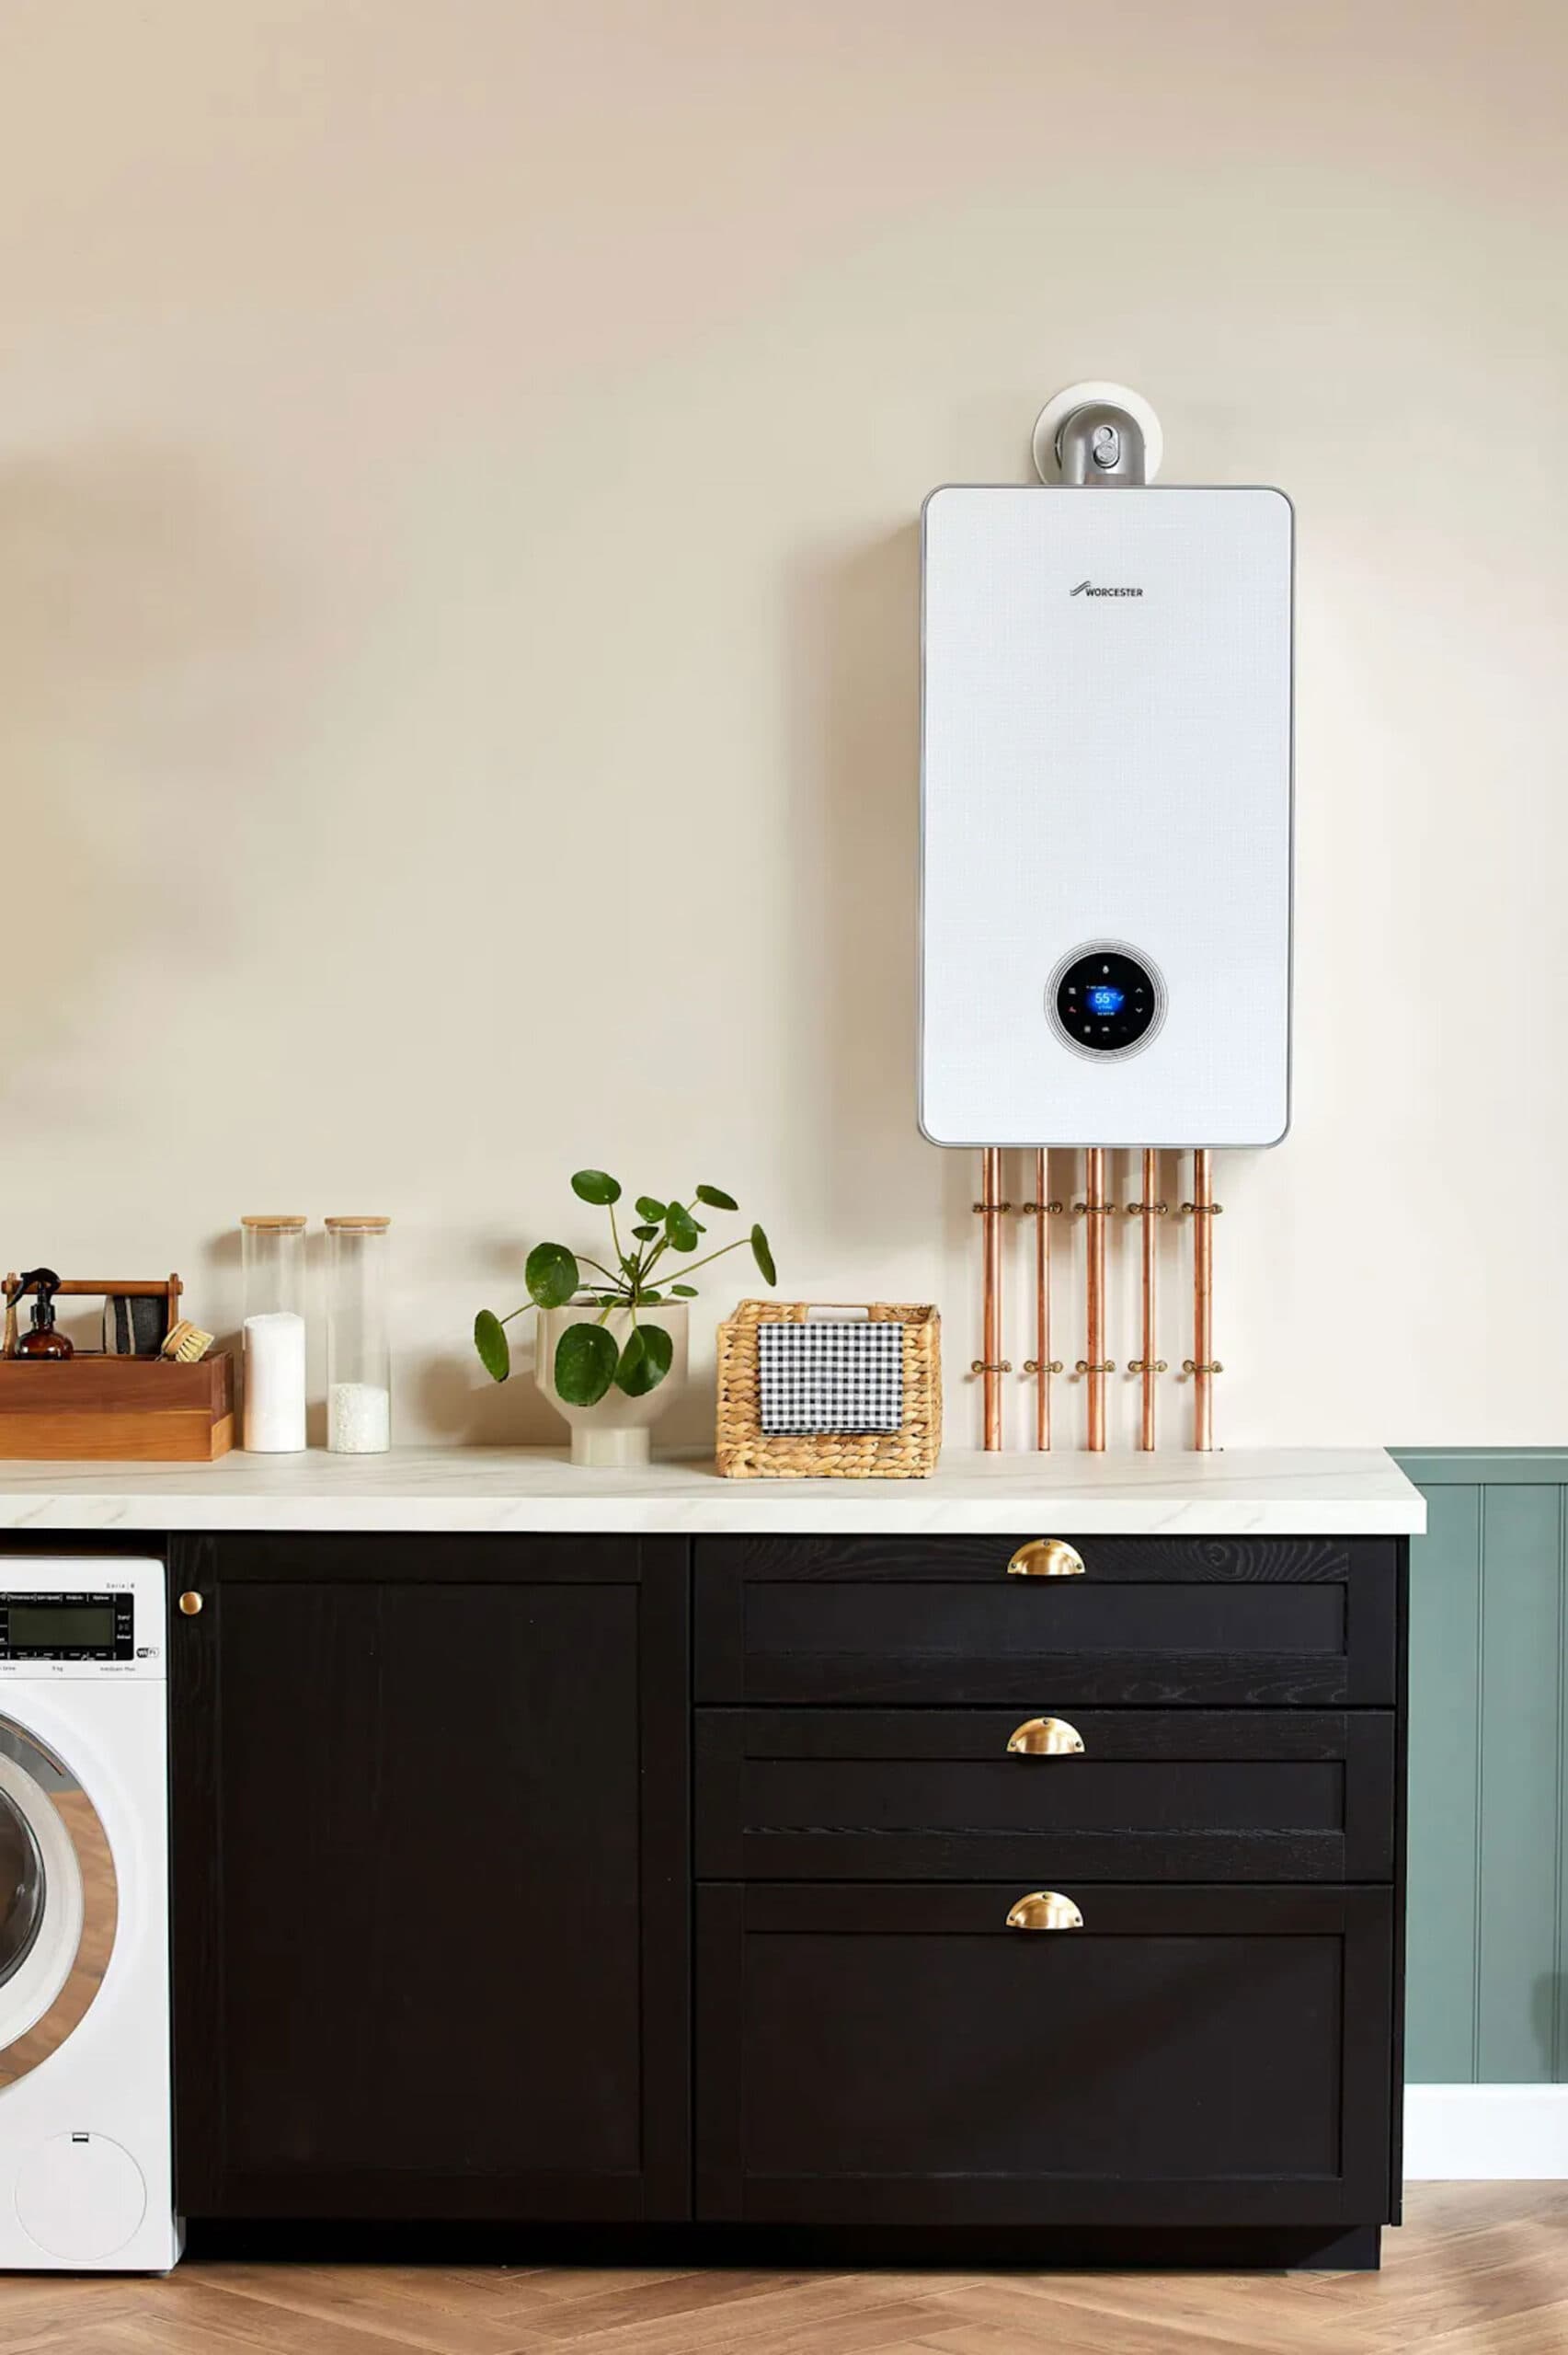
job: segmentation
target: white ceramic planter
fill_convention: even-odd
[[[662,1384],[643,1397],[629,1397],[612,1384],[605,1397],[590,1407],[572,1405],[561,1400],[554,1381],[555,1356],[561,1335],[571,1324],[595,1321],[601,1312],[590,1303],[538,1312],[536,1378],[543,1393],[571,1427],[571,1462],[588,1466],[638,1466],[650,1460],[650,1428],[686,1386],[688,1362],[688,1311],[685,1303],[637,1310],[638,1323],[659,1326],[670,1334],[674,1350],[670,1368]],[[633,1327],[629,1310],[612,1310],[605,1327],[623,1349]]]

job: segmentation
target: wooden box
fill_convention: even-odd
[[[154,1359],[82,1354],[61,1361],[0,1359],[0,1460],[167,1462],[210,1462],[226,1453],[235,1443],[234,1367],[228,1353],[217,1353],[190,1365]]]

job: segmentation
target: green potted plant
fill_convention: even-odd
[[[536,1244],[524,1264],[528,1300],[503,1317],[483,1309],[475,1319],[474,1338],[478,1357],[494,1381],[504,1382],[512,1369],[507,1327],[532,1306],[539,1314],[535,1374],[541,1388],[571,1425],[571,1461],[586,1465],[635,1465],[648,1461],[650,1425],[684,1384],[688,1357],[687,1303],[698,1295],[688,1279],[698,1269],[748,1245],[766,1283],[777,1282],[773,1255],[761,1225],[713,1250],[702,1252],[704,1227],[698,1208],[733,1213],[739,1206],[727,1191],[710,1185],[697,1185],[690,1202],[636,1196],[636,1218],[624,1242],[615,1207],[624,1191],[617,1180],[601,1169],[577,1171],[569,1182],[578,1200],[607,1211],[611,1238],[603,1260],[552,1241]]]

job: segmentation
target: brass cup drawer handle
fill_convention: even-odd
[[[202,1611],[204,1599],[199,1591],[190,1590],[181,1593],[178,1599],[178,1608],[182,1614],[191,1617],[198,1614]]]
[[[1044,1577],[1079,1576],[1085,1574],[1085,1564],[1081,1555],[1065,1540],[1042,1538],[1028,1542],[1017,1550],[1007,1564],[1007,1573],[1013,1576]]]
[[[1019,1899],[1006,1916],[1006,1926],[1012,1929],[1033,1931],[1082,1930],[1084,1924],[1082,1912],[1071,1900],[1057,1891],[1036,1891]]]
[[[1070,1722],[1055,1717],[1034,1717],[1015,1728],[1006,1745],[1007,1753],[1041,1756],[1083,1754],[1085,1747],[1082,1735]]]

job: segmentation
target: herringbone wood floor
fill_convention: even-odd
[[[1568,2355],[1568,2185],[1413,2186],[1404,2229],[1386,2235],[1381,2275],[1045,2275],[696,2273],[189,2263],[166,2280],[124,2281],[19,2277],[0,2280],[0,2348],[6,2355],[526,2355],[551,2349],[575,2355]]]

